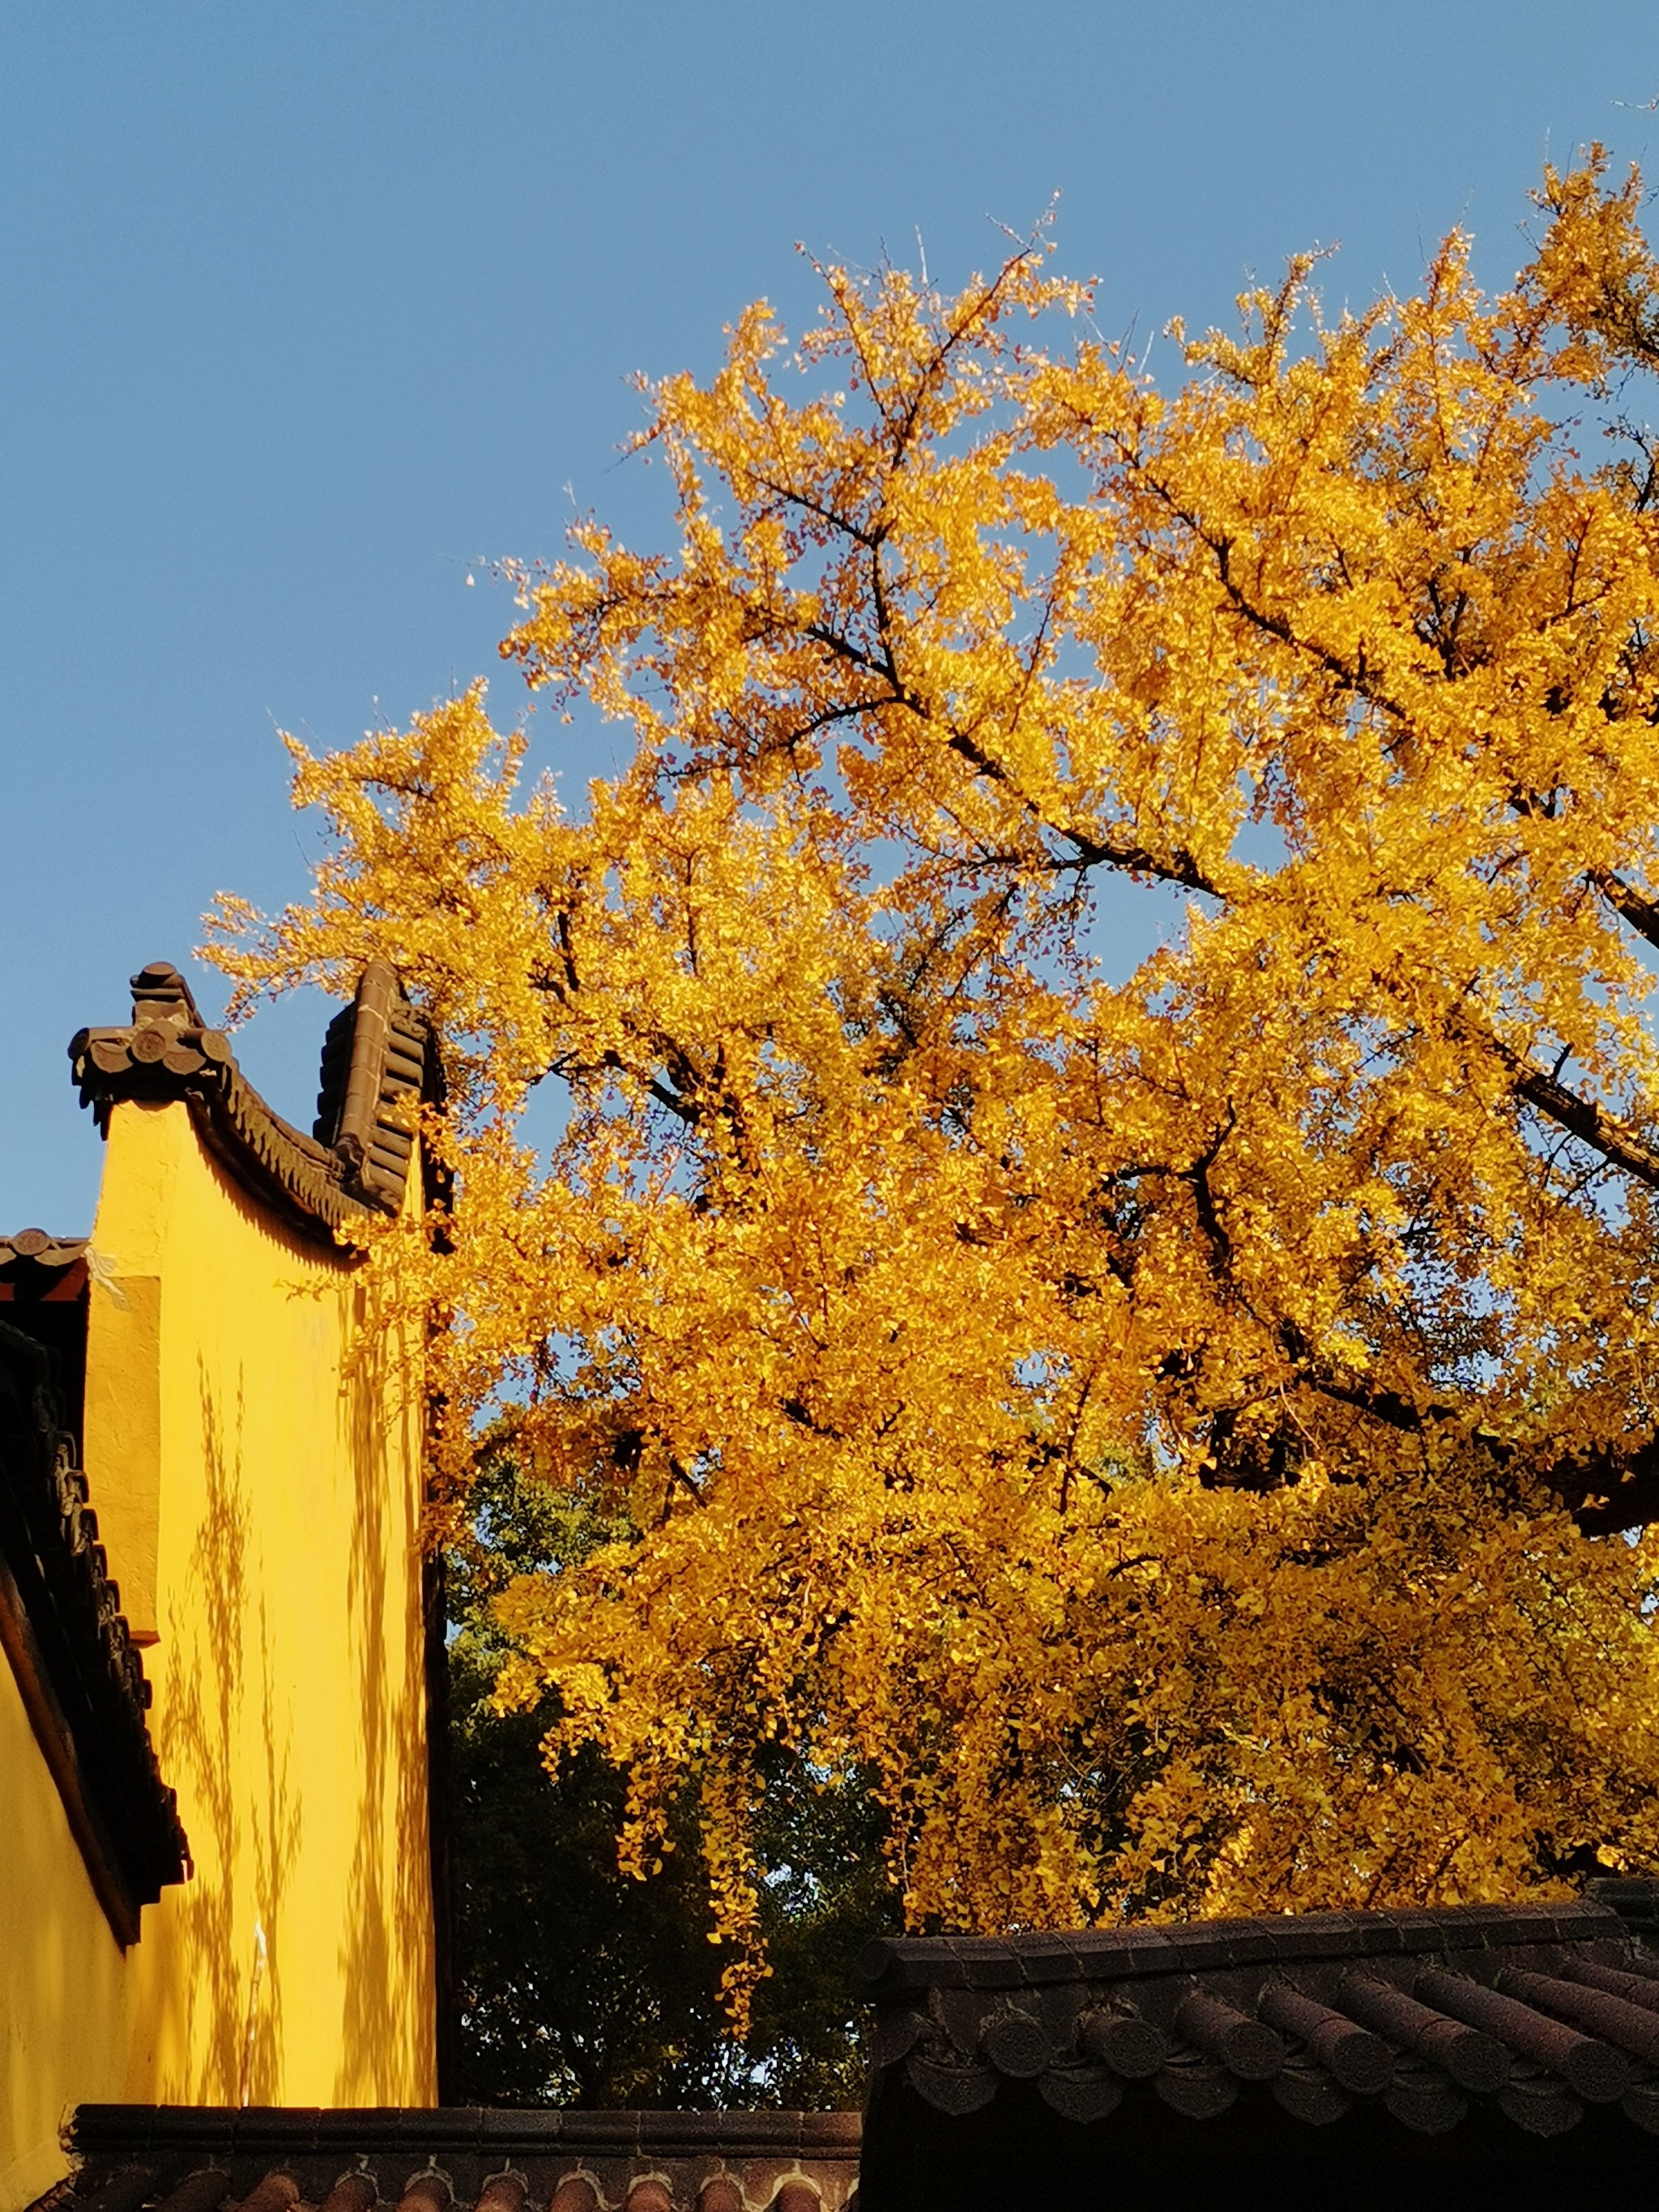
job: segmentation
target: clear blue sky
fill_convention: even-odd
[[[1508,277],[1540,165],[1594,137],[1659,170],[1659,10],[1638,0],[1170,0],[1153,8],[1085,0],[76,0],[9,9],[0,31],[3,680],[0,701],[0,1228],[88,1226],[98,1175],[98,1140],[73,1106],[63,1046],[79,1024],[125,1018],[128,972],[150,957],[186,957],[210,895],[230,887],[268,906],[300,893],[317,832],[289,811],[278,726],[337,745],[487,670],[511,609],[476,562],[557,552],[573,497],[639,537],[656,529],[653,484],[614,456],[639,416],[628,374],[711,363],[723,321],[763,293],[799,320],[814,301],[796,246],[856,262],[914,258],[920,232],[933,276],[954,281],[1000,251],[986,218],[1025,228],[1058,191],[1063,266],[1102,277],[1104,325],[1221,319],[1243,280],[1310,242],[1343,243],[1326,291],[1357,301],[1413,282],[1427,248],[1460,220],[1475,229],[1482,275]],[[245,1065],[281,1110],[307,1123],[324,1007],[299,1000],[261,1015],[238,1042]],[[499,672],[494,703],[512,720],[517,680]],[[198,969],[200,996],[216,1014],[223,988]],[[571,788],[604,760],[570,761]]]

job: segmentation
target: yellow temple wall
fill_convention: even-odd
[[[11,1666],[0,1656],[0,1759],[4,1841],[0,1855],[0,2212],[30,2204],[58,2179],[66,2165],[58,2139],[67,2081],[86,2079],[109,2085],[123,2079],[126,2052],[126,1963],[98,1900],[70,1829],[57,1786],[39,1747]]]
[[[192,1850],[194,1877],[144,1910],[141,1942],[121,1955],[72,1849],[50,1844],[51,1807],[32,1812],[40,1858],[63,1862],[51,1877],[19,1885],[17,1910],[52,1924],[66,1981],[86,1987],[87,2002],[40,2012],[61,2023],[57,2045],[19,2054],[0,2121],[0,2173],[40,2159],[38,2081],[50,2102],[52,2144],[64,2108],[78,2102],[429,2105],[435,2098],[434,1933],[427,1825],[424,1662],[421,1593],[421,1415],[398,1351],[370,1310],[364,1270],[284,1229],[204,1150],[184,1103],[114,1104],[93,1245],[83,1460],[109,1562],[153,1686],[150,1732]],[[0,2212],[29,2200],[0,2188]]]

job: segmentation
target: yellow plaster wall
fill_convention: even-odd
[[[10,1664],[0,1655],[0,1777],[3,1777],[3,1846],[0,1850],[0,2205],[7,2211],[32,2203],[63,2173],[60,2124],[69,2103],[110,2098],[125,2075],[127,2027],[124,1958],[93,1890],[51,1774],[39,1749]]]
[[[154,1688],[150,1729],[195,1856],[194,1878],[144,1911],[142,1941],[122,1960],[94,1901],[48,1882],[20,1910],[65,1922],[64,1942],[100,1960],[85,2014],[70,2008],[74,2057],[43,2047],[19,2066],[64,2080],[52,2106],[83,2099],[200,2104],[429,2104],[435,2099],[434,1959],[428,1842],[420,1561],[420,1420],[356,1267],[285,1232],[203,1148],[183,1103],[115,1105],[93,1244],[84,1461],[100,1528]],[[0,2188],[0,2212],[28,2200]]]

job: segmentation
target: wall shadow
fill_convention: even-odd
[[[197,1879],[146,1923],[149,2012],[161,2027],[149,2095],[184,2102],[418,2103],[431,2094],[434,2037],[421,1568],[421,1422],[404,1408],[411,1388],[398,1340],[378,1328],[362,1268],[289,1231],[206,1151],[201,1155],[216,1200],[191,1227],[200,1266],[180,1257],[180,1316],[196,1334],[201,1468],[197,1518],[182,1565],[177,1544],[161,1626],[167,1673],[157,1695],[157,1746],[198,1852]]]
[[[357,1350],[343,1380],[342,1413],[357,1492],[346,1573],[346,1600],[361,1697],[362,1766],[349,1887],[349,1911],[338,1948],[346,2005],[333,2098],[341,2104],[411,2100],[410,2056],[430,2082],[435,2028],[428,1793],[418,1451],[410,1466],[410,1424],[416,1418],[402,1401],[403,1379],[382,1339],[368,1328],[361,1291],[353,1302]]]
[[[157,1726],[163,1769],[178,1789],[198,1860],[194,1879],[170,1901],[161,1939],[165,1954],[155,2094],[172,2102],[276,2102],[282,2088],[282,1978],[276,1971],[287,1885],[300,1847],[300,1808],[291,1786],[289,1732],[278,1727],[273,1689],[270,1593],[264,1584],[246,1490],[243,1445],[244,1390],[241,1375],[228,1419],[198,1359],[204,1501],[180,1581],[167,1599],[167,1680]]]

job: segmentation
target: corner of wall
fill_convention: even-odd
[[[157,1641],[158,1535],[161,1457],[161,1269],[167,1224],[178,1175],[179,1147],[196,1142],[183,1103],[123,1101],[111,1113],[100,1200],[88,1253],[89,1296],[83,1454],[91,1499],[133,1640],[141,1646]]]

